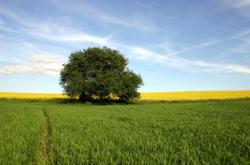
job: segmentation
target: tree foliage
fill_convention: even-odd
[[[94,47],[92,48],[88,48],[82,51],[78,51],[71,53],[68,63],[63,65],[64,66],[61,72],[60,84],[62,85],[66,94],[71,97],[78,97],[81,101],[85,101],[98,100],[100,101],[116,99],[124,101],[128,101],[139,97],[139,92],[138,94],[137,89],[143,84],[141,76],[136,74],[132,71],[127,68],[128,60],[124,58],[122,54],[115,50],[106,47],[100,48]]]

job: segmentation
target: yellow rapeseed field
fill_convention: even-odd
[[[7,92],[0,92],[0,98],[9,99],[60,99],[67,98],[67,96],[60,94],[55,94],[39,93],[23,93]]]
[[[220,99],[229,99],[246,98],[250,98],[250,90],[243,90],[239,91],[196,91],[178,92],[145,92],[141,93],[141,100],[201,100]]]
[[[246,98],[250,98],[250,90],[241,90],[239,91],[197,91],[177,92],[143,92],[142,91],[140,100],[151,100],[155,101],[164,100],[168,101],[181,100],[200,100],[221,99],[229,99]],[[55,94],[35,93],[25,93],[5,92],[0,92],[0,100],[1,98],[8,99],[61,99],[68,98],[68,97],[62,94]]]

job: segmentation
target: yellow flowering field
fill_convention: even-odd
[[[7,92],[0,92],[0,98],[9,99],[60,99],[67,98],[67,96],[60,94],[55,94],[39,93],[23,93]]]
[[[250,90],[240,90],[238,91],[197,91],[177,92],[143,92],[142,91],[140,100],[155,100],[153,101],[162,100],[170,101],[173,100],[200,100],[221,99],[229,99],[246,98],[250,98]],[[0,92],[0,98],[9,99],[61,99],[68,98],[67,96],[60,94],[56,94],[36,93],[25,93],[5,92]]]
[[[250,98],[250,90],[241,90],[237,91],[196,91],[178,92],[145,92],[141,93],[141,100],[201,100],[220,99],[229,99],[246,98]]]

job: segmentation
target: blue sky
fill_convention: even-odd
[[[227,90],[250,89],[250,0],[174,0],[74,0],[70,1],[66,0],[13,0],[9,1],[0,0],[0,91],[29,92],[63,92],[59,84],[59,73],[63,63],[66,63],[69,55],[73,51],[95,46],[107,46],[118,50],[129,59],[129,68],[140,74],[144,80],[144,84],[139,91],[178,91],[201,90]]]

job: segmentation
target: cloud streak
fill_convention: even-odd
[[[223,39],[217,39],[209,41],[207,41],[200,43],[196,45],[185,48],[175,51],[174,51],[170,54],[174,55],[177,55],[183,53],[189,52],[199,49],[205,48],[211,46],[217,45],[227,41],[235,40],[236,39],[240,39],[245,36],[250,35],[250,29],[247,29],[242,31],[237,34],[227,37]]]
[[[228,51],[230,51],[230,52],[238,54],[243,54],[247,53],[250,54],[250,39],[248,38],[243,38],[238,46],[236,46]]]
[[[97,8],[87,4],[86,2],[84,3],[74,2],[76,3],[67,3],[67,0],[63,3],[60,2],[62,1],[56,1],[56,0],[52,2],[60,8],[66,11],[73,13],[82,14],[84,17],[89,18],[92,20],[100,21],[111,24],[118,25],[124,28],[124,27],[133,29],[137,30],[148,31],[153,31],[157,28],[153,22],[149,17],[145,17],[141,15],[134,15],[131,13],[126,14],[131,16],[128,18],[124,18],[116,16],[110,15],[106,12],[99,8]]]
[[[235,8],[246,8],[250,7],[250,0],[222,0],[223,3],[230,7]]]
[[[236,10],[236,11],[246,18],[250,19],[250,12],[249,14],[250,6],[250,0],[220,0],[220,1],[222,4],[223,8],[227,10],[230,9]]]
[[[0,24],[0,29],[7,31],[12,32],[23,34],[24,33],[27,35],[32,35],[30,36],[61,42],[85,42],[92,43],[100,45],[105,45],[108,41],[111,38],[112,34],[102,37],[88,34],[71,28],[65,28],[65,25],[59,23],[45,22],[40,22],[28,20],[24,17],[20,15],[15,14],[7,10],[0,7],[0,14],[1,14],[10,19],[23,26],[21,28],[17,30],[10,27],[2,26],[4,25]]]
[[[49,31],[50,32],[44,33],[40,33],[40,31],[26,32],[29,34],[33,36],[49,40],[53,41],[62,42],[83,42],[92,43],[100,45],[104,45],[107,44],[110,38],[110,36],[102,37],[92,35],[75,30],[61,28],[59,32],[53,30],[48,27]]]
[[[158,53],[144,48],[136,47],[132,47],[126,46],[130,53],[130,57],[131,57],[138,60],[143,60],[169,66],[176,68],[181,68],[181,69],[189,71],[189,70],[200,71],[202,70],[208,72],[224,72],[235,73],[250,74],[250,67],[239,65],[231,64],[215,63],[198,60],[192,60],[171,55],[163,54]]]

